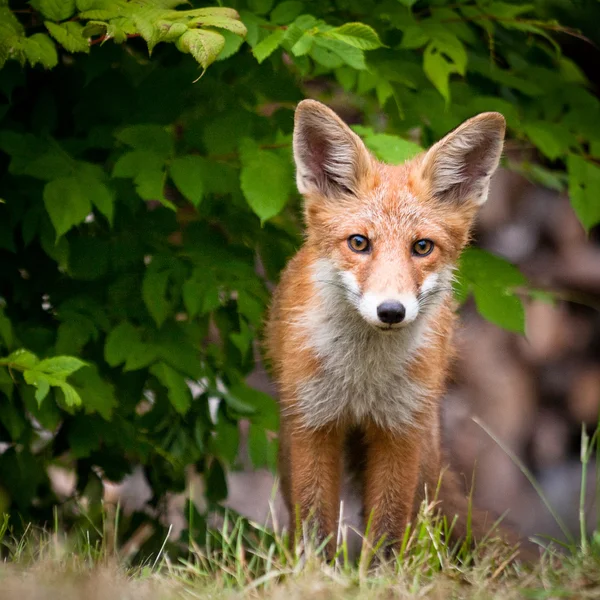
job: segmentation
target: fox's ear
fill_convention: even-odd
[[[500,113],[488,112],[469,119],[434,145],[426,154],[422,164],[421,177],[427,184],[432,194],[440,200],[458,202],[472,202],[479,206],[486,201],[491,177],[498,166],[502,151],[505,132],[505,119]]]
[[[304,100],[298,104],[295,114],[293,145],[297,174],[297,187],[301,194],[319,193],[331,197],[342,194],[356,194],[362,179],[369,175],[371,164],[371,156],[361,140],[332,110],[319,102],[312,100]]]

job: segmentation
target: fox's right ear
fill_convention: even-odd
[[[361,181],[369,174],[371,166],[371,156],[361,140],[333,111],[321,103],[313,100],[304,100],[298,104],[295,114],[295,121],[293,139],[294,158],[297,171],[297,186],[300,194],[313,194],[318,193],[328,197],[334,197],[343,194],[356,195]]]

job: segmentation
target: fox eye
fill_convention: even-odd
[[[370,243],[367,237],[360,235],[356,234],[348,237],[348,244],[351,250],[358,253],[367,253],[370,249]]]
[[[434,248],[434,244],[431,240],[427,239],[420,239],[413,244],[412,249],[412,253],[416,256],[423,257],[428,255],[432,252]]]

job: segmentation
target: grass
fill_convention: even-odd
[[[317,546],[306,529],[298,548],[289,549],[286,538],[257,524],[225,512],[221,529],[208,531],[201,545],[190,538],[183,558],[172,558],[167,551],[166,539],[161,549],[141,566],[130,566],[114,541],[119,527],[119,510],[109,512],[111,521],[96,543],[84,530],[70,537],[60,532],[57,518],[53,531],[29,527],[25,534],[16,539],[10,532],[8,517],[0,521],[0,547],[6,559],[0,565],[0,599],[7,600],[49,599],[64,600],[128,599],[147,600],[260,598],[265,600],[340,599],[388,600],[392,598],[539,599],[562,598],[600,598],[600,529],[589,539],[583,500],[580,504],[580,537],[565,544],[551,543],[535,565],[524,565],[514,560],[514,551],[490,536],[473,551],[466,547],[449,547],[444,541],[452,524],[437,515],[434,502],[424,503],[416,525],[409,529],[395,558],[384,563],[372,561],[377,550],[364,542],[358,560],[350,559],[346,528],[338,531],[336,560],[328,562],[322,557],[323,545]],[[598,451],[598,430],[590,437],[583,430],[581,449],[583,491],[590,461]],[[523,465],[519,465],[527,477],[532,476]]]
[[[396,558],[375,568],[371,562],[374,551],[365,544],[358,561],[350,561],[344,533],[341,538],[337,560],[327,563],[321,556],[321,548],[315,547],[307,531],[298,549],[290,550],[284,539],[257,524],[225,514],[221,529],[209,531],[201,548],[191,540],[186,558],[173,560],[162,550],[142,566],[130,567],[120,556],[108,535],[95,545],[84,534],[68,537],[56,531],[30,529],[18,540],[9,534],[6,521],[0,529],[0,536],[8,559],[0,567],[0,596],[1,600],[47,599],[51,600],[100,599],[172,600],[182,598],[232,599],[244,597],[289,600],[309,598],[323,599],[458,598],[600,598],[600,549],[593,542],[561,554],[548,549],[537,565],[525,566],[511,560],[514,556],[513,551],[492,538],[482,543],[474,553],[464,548],[450,548],[442,541],[449,524],[435,514],[434,503],[424,504],[417,525],[408,533]]]

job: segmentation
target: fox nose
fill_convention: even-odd
[[[377,308],[377,314],[380,321],[389,325],[399,323],[404,319],[406,312],[404,305],[396,301],[383,301]]]

